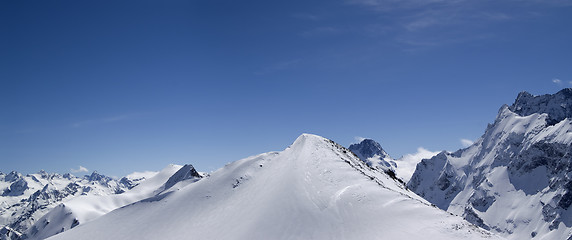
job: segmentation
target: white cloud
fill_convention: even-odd
[[[552,79],[552,82],[556,84],[560,84],[563,82],[559,79],[557,78],[553,78],[555,79]]]
[[[423,159],[428,159],[438,154],[439,152],[430,151],[422,147],[419,147],[416,153],[411,154],[407,154],[401,157],[400,159],[396,160],[397,166],[396,170],[397,176],[401,178],[407,183],[411,177],[416,169],[416,165]]]
[[[472,145],[473,145],[474,141],[467,139],[460,139],[460,141],[463,147],[468,147]]]
[[[366,139],[366,138],[358,136],[356,136],[354,137],[355,143],[359,143]]]
[[[72,174],[73,173],[88,172],[90,171],[86,168],[82,166],[78,166],[80,167],[77,169],[71,169]]]

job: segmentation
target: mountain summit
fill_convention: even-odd
[[[53,239],[177,239],[192,237],[198,239],[410,239],[497,239],[499,238],[463,220],[431,206],[423,199],[407,190],[386,174],[369,167],[347,149],[332,141],[316,135],[303,134],[289,147],[281,152],[269,152],[230,163],[208,176],[161,197],[148,199],[120,208],[93,221],[55,236]]]
[[[440,208],[465,217],[470,222],[505,236],[510,239],[572,239],[572,175],[572,121],[571,117],[572,89],[565,89],[555,94],[535,96],[525,92],[520,93],[512,106],[503,105],[500,110],[495,122],[488,126],[483,136],[471,146],[453,153],[443,152],[432,158],[421,161],[408,184],[409,188]]]
[[[548,94],[537,96],[535,96],[527,92],[521,92],[516,99],[513,105],[511,105],[508,109],[520,116],[528,116],[535,113],[542,114],[544,113],[548,115],[548,121],[551,125],[559,122],[567,118],[572,118],[572,88],[566,88],[554,94]]]
[[[355,153],[358,158],[365,162],[369,166],[383,170],[390,170],[394,173],[397,166],[395,162],[383,149],[379,143],[371,139],[365,139],[360,142],[356,144],[351,144],[348,149]]]
[[[350,150],[356,154],[360,159],[367,159],[375,156],[379,156],[381,158],[385,158],[390,156],[383,150],[383,149],[379,143],[371,139],[365,139],[360,142],[356,144],[352,144],[349,146],[349,150]]]

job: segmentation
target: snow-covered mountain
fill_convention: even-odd
[[[428,202],[409,191],[394,178],[365,164],[347,149],[327,139],[315,135],[303,134],[289,147],[283,151],[266,153],[233,162],[214,172],[210,176],[165,193],[119,208],[92,221],[54,236],[50,239],[177,239],[185,238],[204,239],[482,239],[500,239],[494,235],[473,225],[458,217],[431,206]]]
[[[395,169],[397,166],[394,160],[385,151],[378,142],[371,139],[364,139],[357,144],[352,144],[347,148],[350,150],[359,158],[363,161],[369,166],[383,170],[389,170],[395,173]]]
[[[470,222],[505,236],[510,239],[572,239],[572,144],[572,89],[568,88],[551,95],[534,96],[526,92],[521,92],[512,106],[502,106],[494,123],[488,126],[484,135],[471,146],[452,153],[443,152],[430,159],[426,159],[419,163],[416,170],[408,184],[409,188],[439,207],[452,213],[464,216]]]
[[[115,180],[106,176],[93,172],[92,174],[81,177],[76,177],[70,174],[50,174],[44,171],[41,171],[35,174],[23,175],[14,171],[8,174],[0,173],[0,239],[19,239],[22,234],[40,218],[49,211],[60,203],[79,196],[89,195],[98,196],[112,195],[124,192],[135,186],[145,178],[139,178],[125,177],[119,180]]]
[[[389,174],[394,174],[399,178],[407,182],[415,170],[416,165],[424,158],[429,158],[439,153],[437,152],[432,152],[422,148],[419,148],[417,153],[405,155],[398,159],[391,158],[387,152],[383,149],[379,143],[371,139],[364,139],[359,142],[360,143],[352,144],[347,148],[352,151],[352,152],[369,166],[384,171]]]

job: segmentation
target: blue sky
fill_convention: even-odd
[[[374,138],[394,157],[414,152],[419,146],[434,151],[460,149],[469,140],[478,139],[503,103],[511,104],[518,93],[525,90],[535,94],[553,93],[564,87],[572,87],[572,1],[560,0],[535,1],[503,0],[498,1],[434,0],[226,1],[219,0],[175,1],[75,1],[1,1],[0,6],[0,157],[2,173],[15,170],[28,174],[40,170],[64,173],[81,167],[119,177],[134,171],[158,170],[170,163],[192,163],[199,171],[212,171],[229,162],[259,153],[284,149],[300,134],[306,132],[324,136],[347,146],[358,137]]]

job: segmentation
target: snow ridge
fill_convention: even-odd
[[[54,236],[53,239],[179,239],[183,236],[212,239],[376,239],[381,237],[389,239],[500,239],[490,233],[436,208],[428,206],[426,201],[407,190],[393,178],[382,172],[368,166],[347,149],[325,138],[309,134],[303,134],[289,147],[283,151],[266,153],[233,162],[214,172],[208,177],[179,188],[160,198],[152,201],[143,200],[115,210],[78,227]]]

